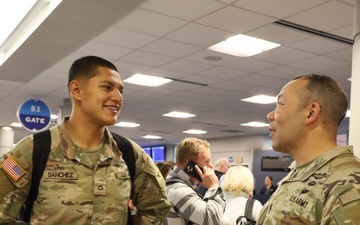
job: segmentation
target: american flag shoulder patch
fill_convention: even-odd
[[[19,178],[25,174],[25,170],[16,162],[12,156],[9,156],[3,163],[1,166],[2,169],[10,176],[13,181],[17,181]]]

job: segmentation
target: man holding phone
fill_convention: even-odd
[[[194,138],[184,138],[178,145],[176,149],[176,165],[173,170],[168,176],[166,180],[166,191],[169,199],[173,206],[167,218],[163,224],[168,225],[193,224],[210,225],[220,224],[225,208],[225,203],[218,179],[213,170],[213,166],[211,162],[210,144],[205,140]],[[196,184],[198,183],[208,189],[203,199],[198,192]]]

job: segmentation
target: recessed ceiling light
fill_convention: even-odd
[[[0,128],[5,131],[12,131],[13,129],[11,127],[7,126]]]
[[[149,139],[161,139],[162,137],[154,135],[144,135],[146,136],[142,136],[142,138]]]
[[[243,126],[254,127],[268,127],[269,125],[269,124],[261,122],[252,121],[252,122],[245,123],[239,124]]]
[[[13,0],[9,1],[0,1],[0,8],[3,9],[0,14],[0,66],[16,51],[35,30],[50,14],[56,7],[60,4],[61,0]]]
[[[163,116],[171,117],[176,118],[187,118],[194,117],[197,115],[183,112],[173,111],[166,114],[163,114]]]
[[[113,126],[128,127],[136,127],[141,126],[139,124],[130,122],[120,122],[116,124]]]
[[[253,96],[248,98],[241,99],[241,101],[252,102],[250,103],[265,104],[275,103],[277,99],[277,98],[273,96],[261,95],[255,95],[257,96]]]
[[[260,39],[240,34],[229,38],[225,41],[220,42],[210,47],[207,49],[223,53],[237,56],[242,57],[248,57],[277,47],[281,45],[279,44]]]
[[[190,130],[183,131],[183,133],[194,134],[203,134],[207,133],[207,131],[192,129],[188,129]]]
[[[347,110],[345,118],[346,117],[350,117],[351,113],[351,111],[349,110]]]
[[[22,124],[17,122],[14,122],[9,125],[12,127],[22,127]]]
[[[160,77],[143,74],[136,74],[124,80],[124,82],[133,84],[145,86],[154,87],[158,86],[163,85],[172,81],[171,79]]]

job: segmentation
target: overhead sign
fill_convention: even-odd
[[[18,108],[17,115],[19,121],[23,126],[26,129],[30,131],[35,132],[40,131],[46,129],[49,125],[51,121],[51,113],[50,109],[45,103],[40,100],[38,100],[32,99],[25,102]]]

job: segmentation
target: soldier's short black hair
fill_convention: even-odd
[[[299,93],[298,93],[302,103],[299,107],[304,108],[309,104],[314,101],[319,103],[321,107],[321,111],[324,116],[324,126],[330,126],[339,125],[344,118],[348,107],[348,101],[347,97],[345,93],[336,80],[328,76],[319,74],[308,74],[293,78],[293,80],[306,80],[307,83],[303,90]]]
[[[86,56],[76,60],[71,66],[69,70],[68,83],[68,88],[70,83],[70,82],[79,78],[82,77],[89,79],[93,77],[97,74],[98,71],[98,67],[105,67],[113,70],[117,72],[119,72],[118,71],[115,65],[109,61],[100,57],[96,56]]]

